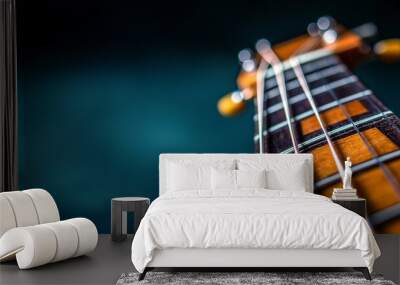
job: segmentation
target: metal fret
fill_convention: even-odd
[[[391,115],[394,113],[390,111],[385,111],[385,112],[364,118],[353,123],[358,126],[383,118],[387,115]],[[322,135],[317,136],[304,142],[299,144],[299,148],[301,149],[307,146],[322,140],[326,137],[322,133]],[[355,127],[352,123],[339,127],[329,132],[328,131],[329,135],[333,135],[347,130],[351,130]],[[292,147],[288,149],[281,152],[283,153],[289,153],[293,152],[293,151]]]
[[[334,75],[347,71],[347,68],[343,65],[334,65],[322,70],[316,71],[318,72],[311,73],[308,75],[306,77],[308,83],[312,83],[330,76]],[[269,99],[279,96],[279,91],[278,87],[275,87],[267,89],[266,90],[265,92]],[[290,91],[296,88],[300,87],[299,83],[297,79],[293,78],[292,80],[287,81],[286,86],[288,91]],[[269,83],[267,82],[267,84],[271,84]],[[270,86],[272,85],[268,85],[266,86]]]
[[[383,118],[388,115],[392,115],[394,113],[390,111],[385,111],[385,112],[370,116],[359,120],[354,122],[355,125],[360,126],[367,123]],[[322,134],[314,137],[306,141],[299,144],[298,146],[300,150],[301,150],[308,146],[318,142],[324,140],[325,136]],[[351,123],[339,127],[327,132],[329,135],[333,135],[342,132],[353,129],[354,125]],[[292,153],[294,148],[290,147],[287,149],[280,152],[282,153]],[[254,141],[258,141],[258,135],[257,135],[255,136],[254,137]]]
[[[319,50],[300,55],[296,57],[303,66],[304,70],[306,74],[315,72],[320,69],[328,67],[333,65],[340,64],[339,59],[330,52],[326,50]],[[295,79],[296,77],[292,69],[288,60],[282,62],[283,67],[282,68],[285,74],[285,79],[290,80]],[[266,86],[276,86],[276,82],[272,68],[269,68],[266,73]]]
[[[377,99],[347,68],[337,56],[326,53],[302,58],[299,63],[295,62],[293,68],[301,69],[300,76],[303,84],[297,79],[295,70],[290,70],[290,61],[285,61],[283,66],[288,98],[288,105],[293,115],[291,121],[298,130],[296,136],[299,141],[296,145],[300,152],[312,152],[320,159],[329,161],[317,161],[317,178],[315,182],[316,193],[324,193],[341,180],[341,172],[338,166],[339,161],[335,157],[336,150],[332,151],[332,146],[340,148],[340,154],[348,156],[354,155],[360,160],[368,159],[352,166],[353,172],[358,177],[365,174],[372,179],[382,181],[382,191],[388,191],[400,195],[400,186],[397,167],[400,160],[400,152],[398,148],[400,140],[400,120]],[[293,153],[294,149],[290,140],[290,131],[276,79],[272,78],[273,72],[271,67],[265,80],[264,109],[263,114],[258,114],[253,118],[257,125],[257,116],[269,124],[262,131],[266,150],[273,153]],[[384,208],[370,215],[370,222],[374,225],[381,225],[400,217],[400,203],[396,205]],[[373,185],[365,185],[356,179],[356,187],[366,187],[365,194],[375,205]],[[258,143],[260,135],[256,135],[253,142]],[[304,88],[308,89],[309,101]],[[334,162],[329,154],[329,148],[332,153]],[[321,119],[326,119],[326,124]],[[391,222],[387,225],[393,226]],[[320,129],[321,121],[323,125]]]
[[[316,96],[322,94],[329,91],[330,90],[338,88],[355,82],[358,82],[358,78],[356,76],[352,75],[352,76],[332,82],[325,85],[320,86],[310,91],[313,96]],[[300,93],[300,94],[293,96],[289,99],[289,104],[294,104],[307,99],[306,95],[304,93]],[[277,103],[277,104],[270,106],[266,111],[267,114],[271,114],[278,111],[282,109],[283,107],[282,103]]]
[[[400,214],[400,204],[396,204],[394,205],[389,207],[381,210],[378,212],[371,215],[369,215],[368,219],[369,221],[373,226],[381,224],[394,218],[399,216]]]
[[[393,115],[393,111],[387,111],[380,113],[370,116],[367,117],[354,122],[357,126],[361,126],[362,125],[385,117],[389,115]],[[306,141],[301,143],[298,145],[299,149],[303,149],[305,147],[322,140],[324,139],[324,135],[322,134],[323,135],[318,135]],[[342,126],[341,126],[332,130],[328,132],[330,136],[353,128],[353,124],[347,124]],[[283,153],[289,153],[293,152],[293,148],[291,147],[287,149],[280,152]],[[255,135],[253,139],[254,141],[258,141],[258,135]],[[263,134],[264,135],[268,132],[264,131]]]
[[[360,92],[338,100],[339,101],[333,101],[324,105],[318,107],[318,111],[322,112],[345,103],[347,103],[370,95],[373,93],[369,90],[365,90],[367,91]],[[294,119],[295,121],[299,121],[313,115],[313,110],[309,110],[307,111],[295,116]],[[268,132],[274,132],[282,128],[287,126],[287,121],[283,121],[279,123],[272,126],[268,128]],[[257,117],[254,117],[255,121],[257,121]]]
[[[361,171],[377,166],[381,163],[383,163],[391,160],[400,157],[400,150],[396,150],[398,151],[391,152],[369,160],[353,166],[352,167],[353,174],[355,174]],[[337,173],[328,177],[322,179],[315,183],[315,188],[318,189],[324,188],[325,186],[330,185],[338,181],[339,181],[340,177]]]
[[[358,92],[354,94],[350,95],[347,96],[339,100],[341,103],[345,103],[349,102],[353,100],[359,99],[366,96],[371,95],[372,95],[372,91],[370,90],[366,90],[364,91]],[[320,110],[323,111],[329,109],[329,106],[333,107],[338,106],[334,104],[334,101],[331,102],[324,105],[319,106],[319,108],[323,108]],[[301,118],[305,118],[309,116],[304,114],[306,114],[310,112],[312,110],[308,111],[296,116],[297,117],[301,115],[304,116]],[[253,116],[253,120],[256,121],[258,120],[258,114],[257,114]],[[263,115],[265,118],[268,114],[267,111],[263,111]],[[275,128],[276,125],[272,126],[271,127],[271,128]]]
[[[383,171],[384,175],[395,191],[399,194],[400,194],[400,184],[399,182],[392,171],[384,164],[379,161],[379,155],[377,151],[374,146],[370,143],[369,139],[365,136],[355,124],[353,119],[350,115],[348,111],[344,106],[339,104],[340,108],[347,118],[347,120],[351,122],[353,124],[354,128],[354,129],[357,133],[370,153],[379,164],[380,169]],[[336,93],[331,91],[330,89],[330,94],[333,99],[338,102],[340,100],[339,99]]]

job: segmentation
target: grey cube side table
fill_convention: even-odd
[[[150,199],[142,197],[120,197],[118,198],[113,198],[111,201],[111,236],[113,241],[122,241],[126,239],[127,235],[127,212],[134,212],[134,231],[136,232],[141,220],[144,216],[150,204]]]

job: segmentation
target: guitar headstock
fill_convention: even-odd
[[[337,55],[346,64],[351,68],[372,54],[372,50],[364,41],[365,38],[370,38],[376,34],[376,28],[374,24],[368,23],[354,29],[350,30],[341,25],[338,25],[334,19],[328,16],[317,19],[319,20],[315,23],[308,24],[307,33],[290,40],[272,46],[274,51],[281,61],[285,61],[292,57],[302,54],[318,50],[325,50]],[[256,96],[256,76],[257,70],[260,60],[260,56],[255,52],[249,49],[246,49],[239,52],[239,59],[241,66],[241,70],[237,78],[237,82],[238,90],[228,94],[221,98],[218,103],[218,109],[221,114],[225,116],[232,116],[242,111],[245,107],[246,102]],[[392,46],[389,47],[391,58],[396,57],[399,52],[400,43],[395,41],[394,45],[392,39]],[[387,47],[386,52],[389,52]]]

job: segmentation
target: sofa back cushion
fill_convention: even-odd
[[[54,222],[59,221],[60,219],[58,210],[54,200],[50,194],[45,190],[41,189],[31,189],[29,190],[4,192],[0,193],[0,237],[7,231],[12,228],[19,227],[31,226],[39,224]]]

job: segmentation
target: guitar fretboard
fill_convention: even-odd
[[[382,172],[382,178],[388,185],[386,195],[390,196],[391,204],[384,207],[375,205],[381,202],[370,200],[371,221],[376,224],[380,224],[391,219],[396,215],[400,216],[400,193],[398,187],[400,179],[400,119],[379,101],[372,91],[366,88],[355,75],[351,73],[337,56],[329,54],[320,54],[320,56],[312,56],[301,60],[301,66],[319,112],[327,128],[329,136],[343,159],[347,156],[351,157],[354,163],[353,172],[356,177],[369,173],[375,168]],[[317,193],[328,193],[333,186],[340,186],[340,177],[334,164],[327,144],[327,140],[293,71],[289,66],[285,65],[285,72],[286,86],[289,104],[294,122],[294,130],[300,152],[310,152],[314,154],[315,162],[315,188]],[[265,85],[263,123],[263,139],[264,153],[293,153],[294,151],[280,95],[272,71],[268,71]],[[257,113],[254,117],[255,125],[255,135],[254,139],[257,153],[259,145]],[[362,195],[366,196],[370,195],[366,189]]]
[[[398,129],[398,118],[379,101],[374,94],[361,83],[355,75],[351,73],[343,63],[335,55],[329,55],[304,64],[302,67],[319,111],[323,114],[335,107],[350,105],[355,107],[347,111],[358,113],[352,116],[350,120],[337,118],[337,122],[327,125],[329,131],[334,136],[343,131],[354,131],[354,124],[362,128],[367,124],[376,123],[383,119],[390,120],[386,122]],[[267,78],[264,105],[264,128],[263,132],[266,152],[280,152],[289,153],[294,151],[290,141],[279,139],[288,135],[287,124],[275,78]],[[321,129],[317,126],[308,130],[304,129],[304,120],[314,115],[303,91],[294,75],[293,70],[285,70],[286,85],[289,101],[293,117],[296,122],[295,126],[300,149],[306,151],[320,140],[324,140]],[[393,138],[400,142],[399,131]],[[256,129],[255,141],[258,140],[258,130]],[[354,110],[358,105],[360,110]],[[253,119],[257,121],[257,114]]]

